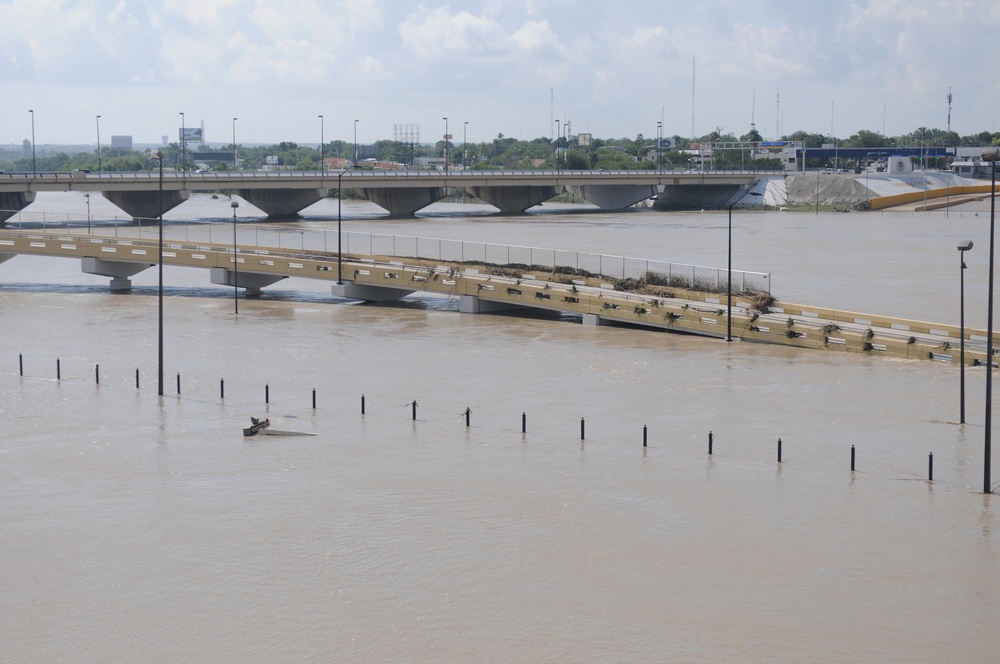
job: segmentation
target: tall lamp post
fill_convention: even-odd
[[[467,153],[467,129],[469,122],[464,120],[463,137],[463,144],[462,167],[464,171],[467,167],[466,163]]]
[[[184,112],[178,112],[182,119],[181,140],[181,171],[183,172],[185,166],[186,158],[186,135],[185,116]]]
[[[657,172],[660,173],[661,169],[661,155],[662,127],[662,121],[657,121],[657,139],[656,152],[657,168]]]
[[[321,162],[321,173],[325,174],[326,168],[325,160],[324,143],[324,117],[321,113],[318,117],[321,122],[321,140],[320,144]]]
[[[233,213],[233,261],[234,283],[234,304],[235,314],[238,314],[238,257],[237,253],[238,249],[237,242],[237,210],[239,206],[239,202],[234,200],[230,202]]]
[[[158,151],[152,155],[159,163],[159,186],[158,195],[159,229],[158,272],[158,396],[163,397],[164,391],[163,347],[164,343],[163,324],[163,212],[163,155],[162,151]]]
[[[992,162],[990,224],[989,271],[988,302],[986,376],[984,436],[984,478],[983,491],[985,495],[991,493],[991,436],[992,402],[993,348],[994,253],[996,184],[997,161],[1000,160],[1000,150],[982,154],[983,160]]]
[[[338,232],[337,253],[337,285],[343,285],[342,274],[342,176],[355,165],[351,164],[343,169],[338,174],[338,209],[337,228]]]
[[[98,171],[102,171],[102,155],[101,151],[100,130],[100,125],[99,120],[101,119],[101,115],[97,115],[96,118],[97,144],[97,151],[99,162],[99,166]]]
[[[732,213],[733,207],[748,195],[753,196],[761,196],[760,192],[747,191],[730,204],[728,210],[728,257],[727,280],[727,331],[726,342],[732,342]]]
[[[444,142],[444,153],[445,159],[444,170],[447,175],[449,168],[449,142],[448,121],[448,117],[442,117],[445,123]]]
[[[352,164],[356,164],[358,156],[357,130],[359,120],[355,119],[354,122],[354,138],[353,155]]]
[[[32,145],[32,173],[34,177],[37,173],[36,166],[35,139],[34,114],[33,110],[29,109],[29,113],[31,118],[31,133],[32,137],[31,141]]]
[[[232,119],[233,149],[233,171],[237,170],[237,164],[236,129],[236,122],[238,118],[234,117]]]
[[[967,267],[964,261],[964,253],[972,249],[973,245],[973,241],[967,241],[957,246],[960,253],[960,424],[965,424],[965,340],[964,317],[964,271]]]
[[[90,197],[90,193],[85,193],[84,196],[86,201],[87,211],[88,231],[88,235],[91,234],[91,220]]]

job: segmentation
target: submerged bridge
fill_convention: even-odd
[[[457,188],[498,208],[503,213],[519,213],[558,195],[565,187],[576,196],[607,210],[622,209],[656,196],[663,205],[671,200],[682,205],[695,191],[697,200],[712,200],[715,208],[726,206],[767,173],[758,172],[590,171],[389,171],[349,170],[341,172],[248,171],[244,172],[164,173],[154,172],[83,172],[44,174],[18,173],[0,174],[0,224],[33,202],[37,192],[54,191],[98,192],[133,218],[154,218],[186,201],[193,191],[232,190],[271,217],[290,217],[327,196],[331,189],[355,189],[395,217],[408,216],[441,199]]]
[[[163,239],[163,264],[209,270],[212,283],[240,289],[248,296],[291,276],[329,281],[334,296],[371,301],[395,300],[418,291],[458,298],[462,314],[538,309],[579,314],[586,325],[621,324],[725,339],[731,323],[732,338],[804,348],[854,352],[901,358],[959,362],[960,327],[776,302],[759,289],[733,296],[731,321],[727,317],[727,298],[698,288],[705,280],[657,273],[647,266],[646,276],[666,277],[666,286],[646,287],[641,292],[621,290],[629,282],[579,269],[553,254],[550,264],[497,263],[485,260],[444,260],[379,254],[339,253],[329,251]],[[111,237],[75,233],[0,230],[0,264],[21,254],[80,259],[83,272],[111,278],[111,291],[127,292],[131,287],[130,277],[159,263],[159,238]],[[986,363],[986,332],[966,327],[966,362],[975,365]],[[1000,346],[1000,331],[994,335],[994,346]]]

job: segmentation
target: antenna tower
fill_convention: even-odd
[[[952,94],[950,86],[947,97],[948,108],[947,127],[949,133],[951,131],[950,127],[951,121],[952,99],[953,99]]]

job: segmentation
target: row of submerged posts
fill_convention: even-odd
[[[645,451],[649,445],[649,427],[644,423],[641,434],[642,446]],[[471,427],[472,407],[467,407],[460,415],[464,420],[465,428]],[[714,455],[714,432],[709,430],[707,437],[707,455]],[[850,450],[850,472],[856,472],[856,447],[852,444]],[[582,446],[586,439],[586,418],[580,417],[580,440]],[[779,436],[776,443],[777,462],[782,464],[783,442]],[[410,407],[412,421],[417,421],[418,402],[414,400],[406,405]],[[933,481],[933,453],[929,453],[927,477],[928,481]],[[527,434],[527,414],[523,411],[521,415],[521,434]],[[62,381],[61,359],[56,357],[56,381]],[[100,386],[100,364],[94,364],[94,383]],[[317,391],[314,387],[311,392],[311,408],[317,411]],[[182,386],[181,373],[176,373],[176,395],[181,395]],[[225,400],[225,379],[219,379],[219,398]],[[366,416],[366,397],[363,393],[360,397],[360,414]],[[270,386],[265,382],[264,389],[264,403],[270,405]],[[24,360],[23,353],[19,355],[19,376],[24,377]],[[135,368],[135,388],[140,390],[140,368]]]

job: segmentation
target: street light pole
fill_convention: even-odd
[[[238,314],[238,262],[237,227],[237,210],[239,206],[238,201],[232,200],[231,205],[233,212],[233,261],[234,283],[234,304],[235,314]]]
[[[96,118],[97,142],[97,150],[99,162],[99,166],[98,171],[102,171],[102,156],[101,152],[100,129],[100,125],[99,120],[101,119],[101,115],[97,115]]]
[[[326,168],[325,169],[324,134],[324,117],[321,113],[318,117],[321,122],[321,141],[320,145],[321,161],[321,173],[325,174]]]
[[[657,142],[656,149],[657,171],[659,174],[661,171],[661,153],[662,125],[662,121],[657,121]]]
[[[237,158],[236,135],[236,122],[238,118],[234,117],[232,120],[233,130],[233,170],[236,171],[237,169]]]
[[[163,151],[157,151],[153,156],[159,161],[159,186],[158,195],[159,229],[158,272],[158,396],[163,397],[164,390],[163,347],[164,343],[163,324],[163,207]]]
[[[31,118],[32,150],[32,173],[34,177],[37,173],[36,164],[35,140],[34,114],[33,110],[29,109],[29,113]]]
[[[178,112],[182,119],[181,144],[182,151],[181,152],[181,171],[183,172],[186,159],[186,135],[185,116],[184,112]]]
[[[337,246],[337,285],[343,285],[342,274],[342,175],[353,167],[353,163],[338,173],[338,200],[337,235],[338,239]]]
[[[86,201],[87,209],[88,231],[88,235],[91,234],[91,220],[90,197],[90,193],[85,193],[84,196]]]
[[[965,424],[965,340],[964,317],[964,272],[967,266],[964,261],[964,252],[971,250],[973,246],[973,241],[968,241],[961,244],[957,247],[960,253],[960,424]]]
[[[446,174],[449,169],[449,142],[448,121],[448,117],[442,117],[445,123],[444,144],[444,153],[445,159],[444,170]]]
[[[355,119],[354,122],[354,139],[353,154],[352,165],[357,163],[358,153],[357,132],[357,128],[359,120]]]
[[[743,199],[746,195],[757,196],[762,196],[757,192],[747,191],[730,204],[728,210],[728,257],[727,280],[727,331],[726,342],[732,342],[732,213],[733,207]]]
[[[984,436],[984,479],[983,490],[984,494],[992,493],[990,480],[991,470],[991,442],[992,408],[993,343],[994,257],[996,182],[997,162],[1000,158],[1000,149],[993,152],[983,154],[983,159],[992,162],[990,224],[989,273],[988,292],[986,378]]]

